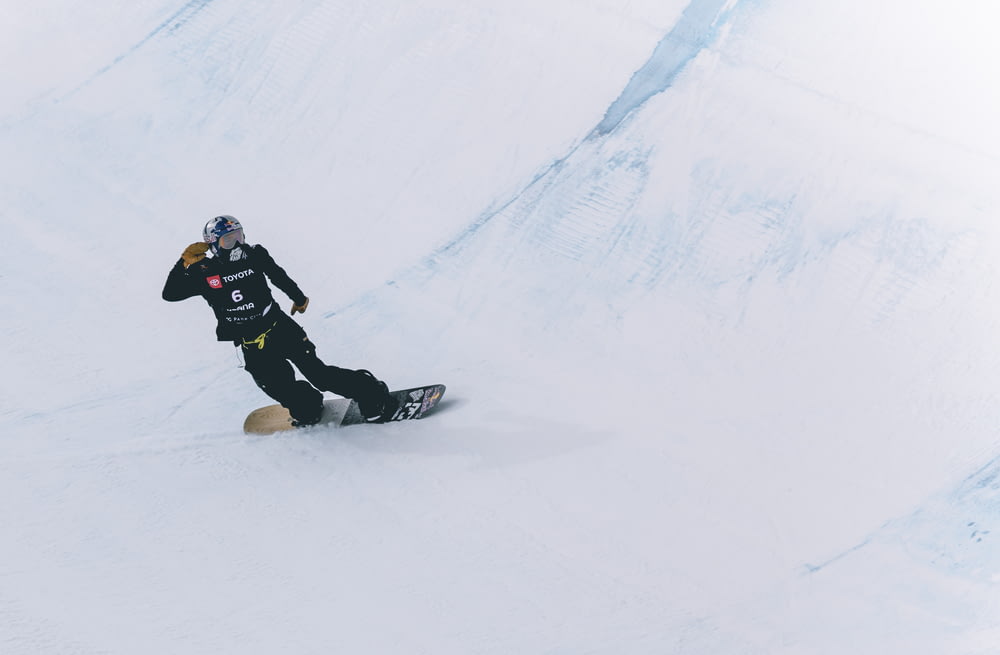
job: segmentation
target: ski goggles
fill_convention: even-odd
[[[217,243],[218,247],[227,250],[233,248],[237,243],[244,244],[244,235],[242,229],[237,229],[226,233],[218,237]]]

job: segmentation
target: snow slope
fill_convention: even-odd
[[[81,3],[49,0],[9,8],[0,43],[0,131],[8,156],[0,159],[0,224],[11,245],[0,267],[5,378],[0,411],[0,645],[2,653],[992,653],[1000,635],[998,489],[998,194],[1000,150],[992,2],[742,0],[356,3],[339,0]],[[264,243],[312,299],[302,322],[328,362],[372,369],[395,387],[443,381],[449,388],[444,410],[421,422],[249,439],[238,429],[247,411],[268,401],[242,370],[232,346],[213,342],[211,314],[199,300],[166,304],[158,297],[166,272],[208,218],[221,212],[240,217],[252,242]]]

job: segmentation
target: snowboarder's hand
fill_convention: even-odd
[[[297,313],[304,313],[309,303],[309,299],[305,297],[305,299],[301,305],[293,304],[291,311],[292,316]]]
[[[186,268],[199,261],[205,258],[209,245],[203,241],[198,243],[193,243],[184,250],[181,257]]]

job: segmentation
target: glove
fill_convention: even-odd
[[[291,311],[292,316],[297,313],[304,313],[308,306],[309,302],[308,296],[301,305],[297,305],[293,303]]]
[[[209,248],[208,244],[204,242],[200,242],[198,243],[193,243],[186,248],[181,256],[185,268],[186,268],[206,257],[206,253]]]

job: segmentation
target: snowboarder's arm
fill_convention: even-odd
[[[208,248],[207,244],[199,243],[189,245],[168,275],[162,294],[163,299],[169,301],[178,301],[201,294],[198,289],[191,283],[191,279],[187,274],[187,267],[203,259]]]
[[[274,260],[263,246],[259,245],[254,245],[254,251],[255,259],[261,263],[265,273],[272,282],[293,301],[294,305],[304,309],[305,304],[308,300],[296,283],[290,277]]]

